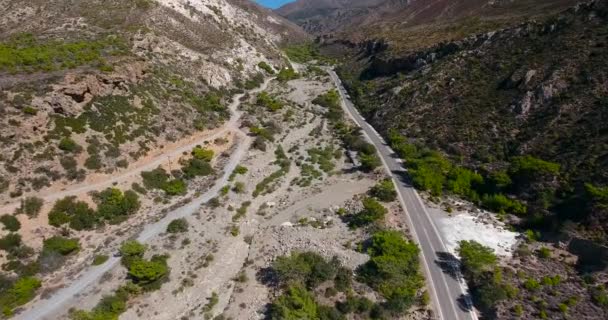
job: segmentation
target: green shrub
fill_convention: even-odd
[[[166,182],[162,189],[169,195],[182,195],[187,193],[187,187],[186,183],[182,180],[180,179],[174,179]]]
[[[371,223],[379,221],[383,219],[387,212],[387,209],[375,199],[367,197],[362,200],[363,209],[354,215],[350,223],[351,227],[359,227],[367,225]]]
[[[139,259],[135,259],[129,264],[128,271],[128,276],[132,279],[134,283],[144,286],[149,286],[154,283],[164,278],[168,274],[169,270],[166,261],[166,257],[155,256],[150,260]]]
[[[329,262],[315,252],[307,251],[305,252],[293,252],[288,256],[281,256],[276,258],[272,265],[272,269],[277,275],[279,280],[282,284],[297,283],[304,285],[309,289],[313,289],[323,282],[333,279],[336,274],[336,268],[340,266],[337,258]]]
[[[4,225],[4,229],[13,232],[20,230],[21,224],[17,218],[15,216],[6,214],[1,216],[0,217],[0,222]]]
[[[364,153],[360,153],[359,156],[359,160],[361,163],[361,170],[365,171],[366,172],[370,172],[382,165],[380,158],[374,153],[368,154]]]
[[[183,233],[188,231],[188,229],[189,225],[186,219],[182,218],[178,219],[175,219],[170,222],[167,227],[167,232],[170,233]]]
[[[285,67],[281,69],[280,70],[277,76],[277,80],[281,82],[285,82],[291,80],[296,79],[300,76],[299,75],[292,67]]]
[[[79,241],[76,239],[72,239],[60,236],[54,236],[44,240],[43,243],[43,251],[48,253],[55,252],[65,256],[78,251],[80,248]]]
[[[523,284],[525,288],[529,291],[535,291],[539,289],[540,287],[540,283],[534,279],[532,278],[528,278]]]
[[[527,207],[519,201],[507,198],[507,197],[501,194],[495,194],[491,195],[487,194],[482,197],[482,206],[489,210],[500,213],[510,213],[518,215],[524,215],[527,211]]]
[[[540,247],[538,251],[538,254],[540,258],[547,259],[551,257],[551,251],[549,248],[545,247]]]
[[[25,304],[34,298],[37,290],[41,287],[41,281],[33,277],[21,277],[8,288],[0,293],[0,307],[5,316],[11,316],[14,308]]]
[[[396,201],[397,193],[393,183],[391,179],[384,179],[371,188],[369,192],[371,196],[375,197],[380,200],[386,202]]]
[[[141,174],[143,181],[144,186],[148,189],[162,189],[167,182],[169,176],[165,170],[159,167],[160,168],[155,169],[151,171],[142,171]]]
[[[315,300],[313,295],[305,289],[302,285],[295,284],[288,287],[285,293],[277,298],[270,306],[269,311],[269,319],[319,319],[318,312],[319,307]]]
[[[22,242],[21,237],[18,233],[10,233],[0,238],[0,249],[3,250],[11,252],[12,251],[17,248],[21,246]]]
[[[182,169],[183,174],[185,179],[190,179],[194,178],[198,176],[207,176],[213,173],[214,171],[212,167],[209,162],[201,159],[194,158],[187,161],[187,163]]]
[[[65,137],[61,139],[59,143],[58,148],[64,151],[74,153],[79,153],[82,151],[82,147],[75,142],[75,141],[70,138],[66,137]]]
[[[97,266],[105,263],[109,258],[109,256],[107,255],[95,255],[93,261],[92,260],[92,265]]]
[[[65,224],[69,224],[72,229],[79,230],[89,230],[94,228],[98,224],[98,219],[94,211],[90,208],[86,202],[81,201],[77,201],[75,196],[71,196],[58,200],[57,200],[48,215],[49,224],[56,227],[59,227]]]
[[[127,269],[134,260],[143,258],[143,256],[147,248],[144,244],[142,244],[135,240],[127,240],[121,244],[119,251],[122,257],[121,262]]]
[[[23,110],[24,114],[29,115],[33,115],[31,116],[37,115],[38,111],[37,109],[31,106],[26,106]]]
[[[256,103],[258,105],[264,107],[270,111],[274,112],[275,111],[279,110],[283,107],[283,103],[277,99],[271,96],[268,92],[264,91],[263,91],[259,93],[258,92]]]
[[[483,177],[479,174],[467,169],[460,167],[453,167],[448,174],[447,179],[446,186],[449,191],[453,193],[474,201],[479,201],[479,196],[475,190],[483,185]]]
[[[32,218],[36,217],[42,208],[43,203],[44,205],[44,200],[41,199],[36,197],[28,197],[22,200],[21,201],[21,205],[17,210],[15,213],[19,214],[24,213],[29,217]]]
[[[370,260],[360,267],[358,274],[360,280],[376,290],[386,299],[385,306],[386,308],[395,312],[402,312],[406,310],[416,302],[416,297],[419,290],[423,287],[424,281],[419,269],[419,248],[415,243],[406,241],[401,233],[397,231],[382,231],[374,234],[371,239],[370,244],[367,250],[370,256]]]
[[[121,39],[114,36],[109,36],[103,39],[93,40],[82,40],[70,42],[66,42],[59,40],[50,40],[48,41],[37,39],[31,34],[21,34],[5,42],[0,43],[0,71],[21,72],[49,71],[72,68],[85,64],[102,63],[104,55],[113,55],[125,52],[127,48],[125,44]]]
[[[97,214],[99,217],[108,221],[112,224],[117,224],[127,219],[131,215],[135,213],[139,210],[140,206],[139,196],[133,191],[129,190],[123,193],[120,189],[114,188],[108,188],[93,197],[97,203]]]
[[[498,258],[494,253],[493,249],[482,245],[476,241],[470,240],[472,241],[460,241],[459,246],[456,251],[460,257],[464,272],[473,278],[477,278],[484,272],[492,271],[497,265]]]
[[[275,72],[270,65],[263,61],[260,61],[257,66],[268,73],[269,74],[274,74]]]
[[[306,43],[308,44],[295,45],[291,45],[284,48],[283,49],[286,54],[289,58],[291,60],[295,62],[302,63],[308,62],[308,61],[321,58],[317,47],[312,43]]]
[[[195,159],[197,159],[209,162],[213,159],[214,155],[214,151],[209,149],[203,148],[200,146],[196,146],[192,151],[191,153]]]

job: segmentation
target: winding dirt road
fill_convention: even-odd
[[[203,136],[198,140],[167,151],[153,158],[146,162],[122,172],[111,175],[101,181],[90,183],[86,182],[70,186],[68,189],[57,192],[51,191],[41,191],[34,196],[41,198],[46,202],[52,202],[67,196],[75,196],[88,193],[92,191],[101,190],[134,177],[140,175],[142,171],[150,171],[172,158],[179,157],[185,152],[192,150],[196,145],[200,145],[207,140],[212,140],[222,136],[230,131],[238,131],[238,122],[240,114],[237,115],[237,109],[240,104],[240,99],[245,94],[238,94],[233,97],[233,101],[228,107],[231,113],[231,118],[219,128],[214,130],[213,134]],[[14,212],[20,205],[22,201],[17,201],[12,203],[0,206],[0,212]],[[265,90],[272,78],[269,78],[259,87],[250,91],[250,94],[259,92]]]
[[[186,205],[169,212],[165,217],[158,221],[145,227],[136,239],[143,243],[165,231],[170,221],[188,216],[196,212],[200,206],[218,194],[222,186],[226,185],[232,172],[241,161],[249,147],[251,140],[249,136],[238,128],[238,123],[242,113],[238,109],[240,98],[245,94],[239,94],[234,97],[234,101],[230,106],[231,118],[224,126],[222,133],[233,129],[237,136],[237,147],[223,170],[223,175],[216,180],[212,188]],[[102,275],[118,265],[120,261],[120,257],[111,257],[103,264],[85,269],[70,283],[66,283],[66,286],[53,293],[51,297],[44,300],[38,298],[25,307],[23,311],[13,318],[23,320],[40,319],[56,319],[67,312],[67,306],[72,298],[90,287],[95,285]],[[71,195],[98,189],[139,173],[144,170],[158,166],[169,154],[165,154],[150,163],[138,168],[134,171],[126,172],[108,181],[90,186],[82,186],[66,191],[60,196],[52,195],[44,199],[48,201],[62,196]],[[265,90],[272,78],[268,78],[259,88],[249,91],[253,93]],[[171,154],[178,154],[193,147],[196,144],[170,151]],[[213,134],[219,136],[220,132]],[[213,137],[205,137],[209,139]]]

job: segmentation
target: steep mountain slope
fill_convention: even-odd
[[[446,153],[457,163],[489,175],[502,170],[514,170],[516,156],[529,155],[555,163],[553,167],[545,166],[547,175],[525,178],[525,182],[513,177],[513,184],[505,190],[527,203],[528,213],[523,220],[530,226],[571,226],[566,221],[578,222],[578,232],[603,243],[607,243],[608,225],[605,216],[603,189],[593,189],[592,185],[605,186],[608,182],[607,164],[608,142],[606,119],[608,56],[608,36],[606,3],[600,1],[577,7],[545,21],[524,23],[519,26],[437,45],[429,49],[394,58],[386,52],[377,52],[368,57],[364,49],[359,61],[349,63],[342,71],[359,106],[373,124],[388,135],[390,129],[408,138],[410,142]]]
[[[531,19],[557,12],[576,3],[576,0],[463,0],[361,0],[352,2],[344,1],[299,0],[279,8],[276,12],[296,23],[311,33],[329,40],[333,39],[355,43],[359,43],[371,40],[381,40],[389,45],[392,51],[403,51],[461,38],[472,33],[487,31],[516,24],[525,19]]]
[[[122,170],[154,150],[198,132],[219,126],[228,115],[225,106],[230,92],[258,84],[263,76],[257,64],[262,61],[279,66],[283,63],[277,45],[284,41],[303,39],[307,36],[292,24],[251,2],[242,0],[159,0],[100,1],[38,0],[19,1],[1,0],[0,5],[0,128],[0,198],[2,202],[48,188],[60,189],[64,184],[87,179],[93,173],[110,173]]]

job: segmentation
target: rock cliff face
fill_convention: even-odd
[[[271,12],[245,0],[108,0],[71,1],[67,0],[0,0],[0,182],[0,200],[4,201],[48,187],[56,182],[83,179],[89,173],[114,171],[145,155],[154,148],[202,130],[217,127],[228,115],[225,107],[232,92],[256,85],[264,77],[257,64],[262,61],[275,66],[284,65],[283,57],[278,47],[283,42],[303,40],[308,36],[296,26]]]

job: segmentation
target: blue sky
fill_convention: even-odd
[[[281,6],[286,3],[292,2],[295,0],[255,0],[255,1],[264,6],[271,8],[277,8]]]

